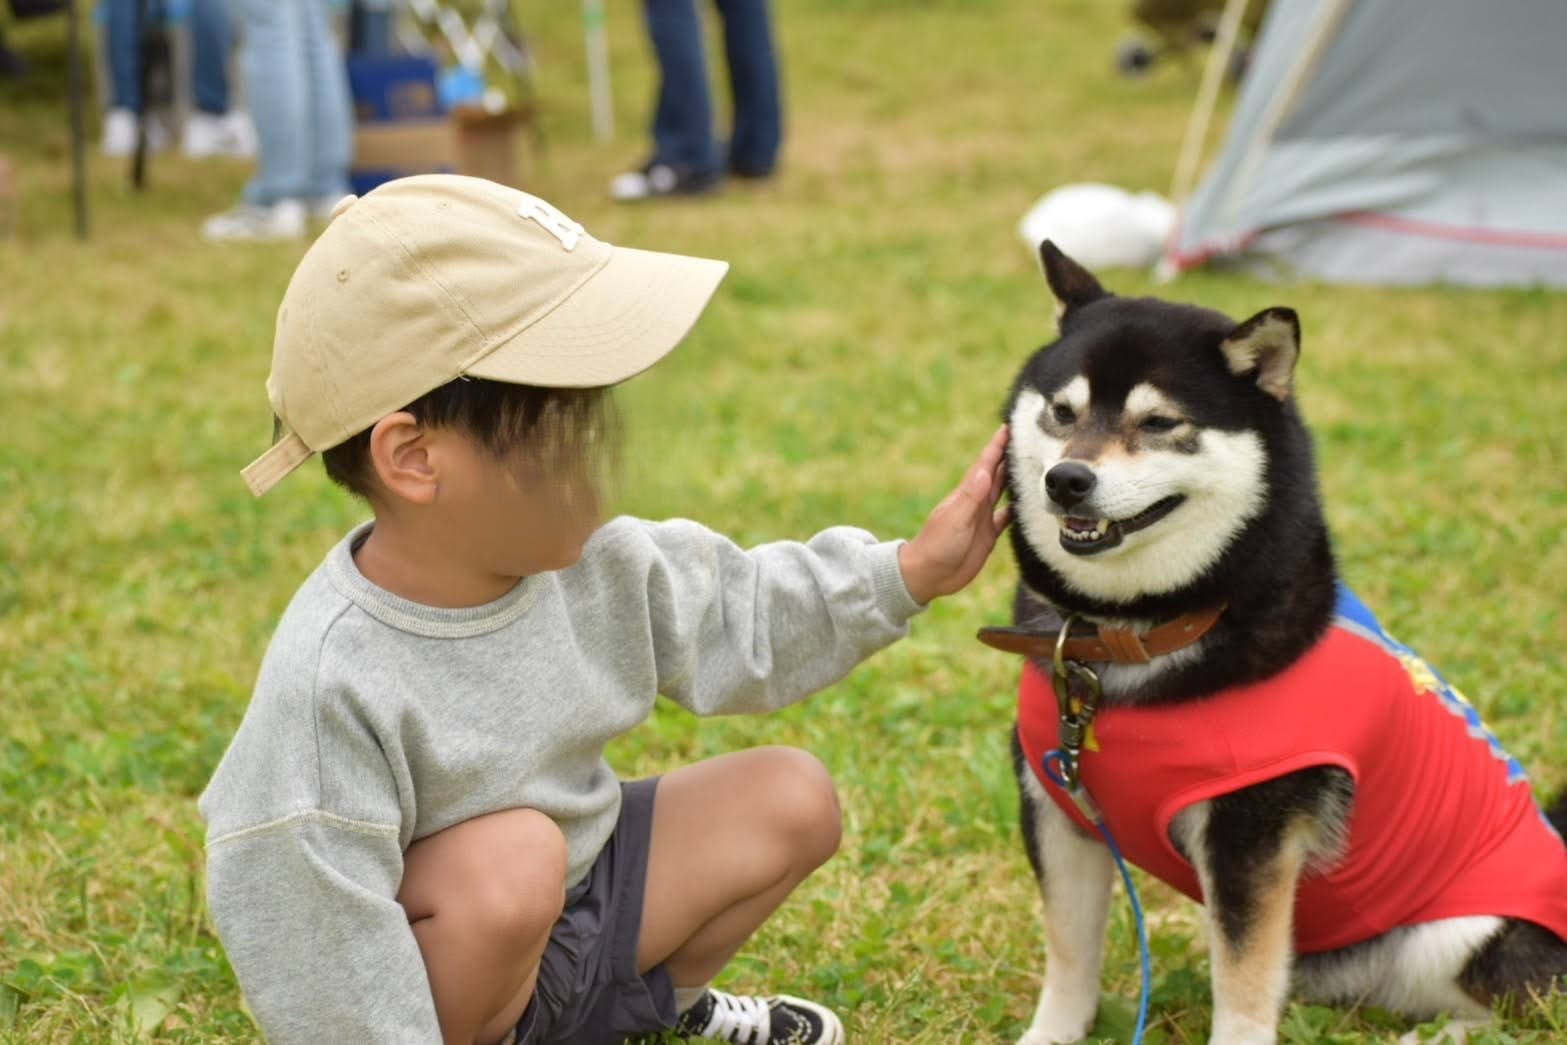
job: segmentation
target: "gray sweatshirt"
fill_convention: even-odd
[[[850,527],[828,529],[806,544],[774,543],[748,551],[694,523],[619,519],[602,527],[570,569],[529,577],[492,604],[443,610],[409,602],[375,586],[360,573],[351,554],[369,525],[350,533],[302,585],[276,628],[242,724],[199,803],[207,824],[208,896],[212,918],[252,1011],[271,1042],[439,1042],[440,1034],[422,959],[397,895],[404,851],[413,841],[482,814],[520,806],[542,811],[562,829],[568,848],[568,887],[584,878],[616,822],[621,792],[603,748],[649,716],[658,693],[699,714],[762,712],[783,707],[840,679],[868,655],[903,635],[917,610],[897,566],[897,546]]]

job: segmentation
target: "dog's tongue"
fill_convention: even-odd
[[[1098,520],[1094,519],[1088,519],[1077,517],[1066,517],[1064,521],[1069,528],[1081,531],[1091,531],[1098,529]]]

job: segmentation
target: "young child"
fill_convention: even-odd
[[[422,175],[346,200],[297,268],[279,309],[269,394],[283,437],[244,473],[258,496],[317,451],[333,479],[368,501],[374,520],[350,532],[300,588],[276,629],[244,720],[201,801],[207,836],[210,911],[253,1013],[272,1042],[610,1042],[661,1029],[753,1045],[843,1042],[840,1020],[826,1007],[793,997],[735,997],[708,986],[743,943],[840,842],[838,799],[823,765],[800,750],[767,747],[727,755],[624,785],[603,758],[604,745],[647,718],[659,693],[698,714],[772,711],[824,688],[901,634],[922,605],[969,583],[1007,522],[997,507],[1004,429],[911,541],[884,543],[847,526],[747,551],[692,522],[599,521],[595,466],[608,451],[606,389],[653,364],[685,336],[727,269],[724,263],[608,246],[538,198],[477,179]]]

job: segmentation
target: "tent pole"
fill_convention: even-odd
[[[583,0],[582,9],[589,80],[593,128],[596,140],[609,141],[614,135],[614,121],[610,80],[610,71],[603,0]]]
[[[1229,203],[1224,212],[1227,217],[1231,212],[1235,201],[1248,189],[1263,155],[1292,109],[1310,74],[1315,68],[1335,29],[1355,0],[1325,0],[1307,39],[1303,43],[1297,60],[1270,101],[1267,109],[1259,122],[1259,128],[1230,181]]]
[[[1248,6],[1248,0],[1227,0],[1217,29],[1217,33],[1206,62],[1198,96],[1188,120],[1171,189],[1172,202],[1178,207],[1184,205],[1192,188],[1208,134],[1208,129],[1225,73],[1229,67],[1238,40],[1239,28]]]
[[[83,72],[77,8],[74,0],[68,0],[65,10],[68,18],[69,82],[71,130],[71,155],[75,235],[78,240],[85,240],[88,235],[88,217],[85,150],[84,86],[85,78]]]

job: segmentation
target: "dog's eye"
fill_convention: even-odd
[[[1053,418],[1057,424],[1064,425],[1069,425],[1075,422],[1076,416],[1071,407],[1064,404],[1054,404],[1051,408]]]
[[[1163,433],[1168,432],[1179,426],[1181,422],[1177,419],[1159,415],[1150,415],[1141,421],[1139,427],[1142,431],[1152,433]]]

